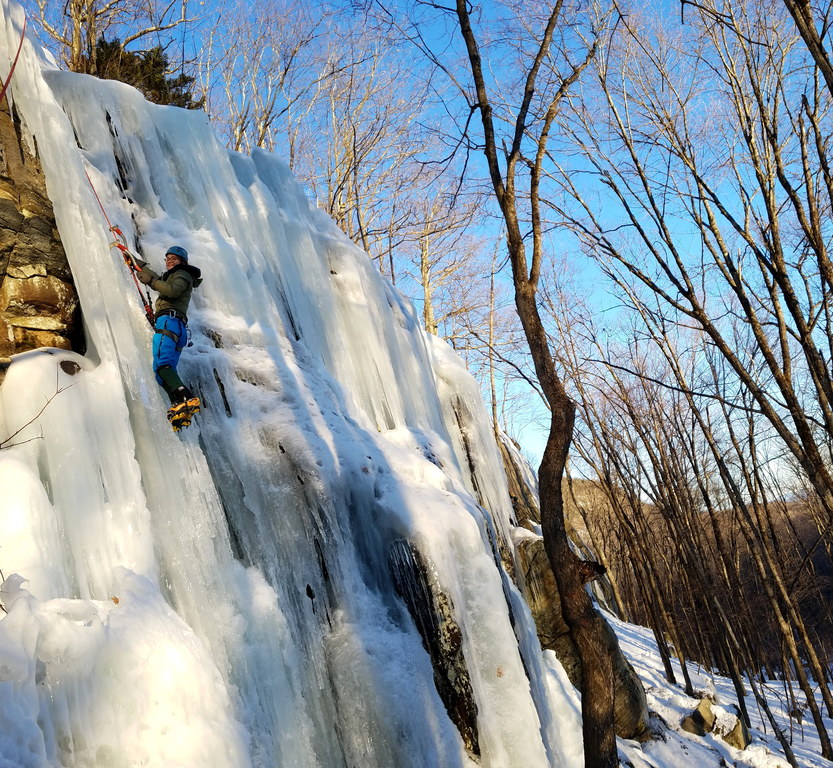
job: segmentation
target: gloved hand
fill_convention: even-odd
[[[126,265],[137,272],[141,272],[142,268],[147,264],[136,257],[126,249],[122,249],[122,254]]]
[[[154,276],[141,271],[137,271],[137,279],[142,283],[146,285],[150,285],[154,278]]]

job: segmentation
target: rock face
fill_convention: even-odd
[[[581,688],[582,671],[579,657],[562,615],[556,581],[540,537],[528,536],[518,541],[516,549],[518,556],[522,591],[534,618],[542,648],[554,651],[574,686]],[[613,631],[605,621],[604,625],[610,634],[610,647],[615,648],[614,663],[615,686],[614,691],[614,711],[616,734],[623,738],[638,738],[645,734],[649,718],[645,693],[635,670],[620,651]]]
[[[4,103],[0,109],[0,362],[14,354],[40,347],[57,347],[83,353],[85,348],[78,301],[70,269],[56,228],[54,216],[39,163],[22,141],[19,129]],[[4,372],[4,366],[0,365],[0,380]]]
[[[682,720],[681,725],[682,729],[690,733],[700,736],[711,733],[721,737],[725,742],[736,749],[741,750],[745,749],[750,743],[750,736],[746,726],[736,710],[732,712],[715,704],[709,697],[704,697],[693,712]]]
[[[527,484],[519,467],[512,457],[507,446],[499,439],[497,443],[500,450],[506,474],[509,494],[516,520],[519,525],[532,530],[533,524],[540,524],[540,512],[537,500]]]
[[[397,591],[405,603],[421,636],[432,663],[436,688],[452,721],[456,726],[469,753],[479,757],[480,749],[477,722],[477,709],[462,647],[461,631],[453,616],[453,609],[450,598],[437,584],[414,542],[398,539],[390,544],[388,555],[389,570]]]
[[[581,688],[582,671],[579,657],[562,614],[556,581],[543,545],[543,539],[535,534],[516,538],[515,547],[517,562],[516,581],[532,613],[542,648],[554,651],[574,686]],[[649,718],[646,695],[636,672],[621,652],[613,630],[604,622],[609,634],[608,646],[614,650],[615,689],[614,694],[615,724],[617,735],[623,738],[642,738],[650,735],[647,729]],[[519,526],[532,530],[540,520],[540,512],[536,501],[524,482],[523,475],[505,446],[501,446],[513,506]]]

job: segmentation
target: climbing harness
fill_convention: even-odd
[[[155,315],[155,319],[165,316],[173,317],[179,320],[183,324],[185,331],[184,335],[185,339],[184,343],[180,344],[181,335],[176,334],[168,329],[163,329],[155,328],[155,333],[171,338],[175,343],[177,351],[182,351],[185,347],[189,347],[193,346],[191,335],[191,331],[186,316],[174,309],[168,309],[159,312]]]
[[[155,319],[152,307],[152,301],[148,288],[143,294],[141,285],[137,277],[137,272],[141,271],[127,245],[125,236],[119,227],[112,225],[96,190],[85,167],[85,175],[107,223],[110,232],[115,238],[110,244],[110,248],[116,248],[121,253],[125,263],[129,269],[144,309],[145,315],[151,327],[155,329]]]
[[[0,90],[0,101],[1,101],[9,86],[13,75],[22,49],[27,23],[27,19],[24,14],[23,26],[21,32],[20,40],[17,51],[9,72],[7,79],[2,83],[2,87]]]
[[[172,308],[159,311],[156,315],[156,317],[169,316],[175,318],[179,320],[185,325],[187,325],[187,317],[180,312]]]
[[[180,340],[180,336],[172,331],[165,329],[156,328],[154,333],[170,338],[174,342],[177,351],[182,351],[185,345],[180,346],[179,342]]]

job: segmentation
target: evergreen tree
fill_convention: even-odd
[[[201,109],[204,102],[204,95],[195,100],[192,92],[195,78],[184,73],[173,77],[168,77],[169,67],[168,57],[164,52],[162,46],[158,45],[146,51],[126,51],[118,38],[108,41],[102,36],[96,44],[96,75],[101,78],[119,80],[135,87],[150,101],[158,104],[178,106],[188,109]]]

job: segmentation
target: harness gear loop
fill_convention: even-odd
[[[137,275],[141,270],[136,263],[133,254],[129,251],[124,234],[119,227],[112,225],[104,207],[85,167],[84,173],[96,199],[108,226],[108,231],[115,235],[115,240],[110,243],[110,247],[118,249],[121,253],[126,264],[130,269],[131,275],[144,309],[145,315],[151,327],[155,328],[155,321],[150,293],[147,288],[143,294],[141,285],[138,280]]]

